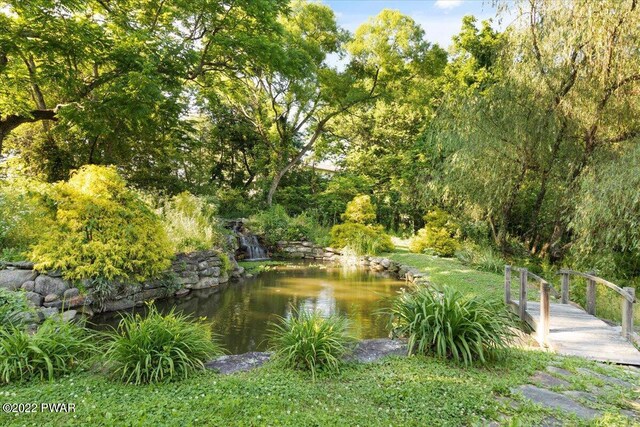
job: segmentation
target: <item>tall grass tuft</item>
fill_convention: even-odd
[[[511,315],[500,301],[485,300],[474,296],[464,295],[453,289],[445,287],[440,290],[432,287],[417,287],[409,291],[404,291],[394,302],[391,309],[391,328],[394,335],[408,338],[409,353],[432,354],[468,365],[478,361],[483,363],[492,358],[500,351],[507,348],[513,336],[512,328],[514,324]]]
[[[0,328],[0,383],[9,383],[37,378],[50,380],[84,366],[96,352],[94,341],[88,330],[78,325],[57,319],[48,319],[40,327],[34,335],[16,327]]]
[[[318,312],[294,311],[292,316],[288,318],[280,318],[277,323],[272,324],[270,344],[276,359],[282,361],[286,367],[310,371],[314,381],[319,370],[331,372],[338,372],[342,363],[342,357],[350,351],[355,340],[348,332],[348,322],[346,318],[336,315],[324,317]]]
[[[117,329],[109,334],[110,338],[105,354],[108,372],[124,382],[137,384],[158,382],[179,378],[186,378],[195,372],[204,368],[204,363],[212,357],[223,353],[221,347],[213,338],[208,325],[181,314],[176,314],[173,310],[165,315],[160,314],[154,305],[150,305],[148,315],[144,318],[138,314],[128,314],[124,315]]]

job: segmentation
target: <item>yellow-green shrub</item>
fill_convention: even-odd
[[[114,167],[87,165],[75,172],[68,182],[61,182],[52,186],[50,196],[55,206],[55,219],[47,222],[36,245],[31,250],[30,257],[36,264],[35,268],[39,270],[59,269],[65,278],[72,280],[97,278],[141,281],[157,275],[169,267],[173,250],[160,220],[135,192],[127,188],[125,180],[119,175]]]
[[[460,246],[455,236],[458,230],[458,225],[450,219],[448,214],[440,209],[436,209],[426,214],[425,217],[426,224],[424,228],[420,229],[410,241],[409,246],[410,251],[416,253],[423,253],[426,251],[433,251],[434,254],[441,256],[453,256]]]
[[[349,248],[357,255],[366,255],[364,254],[374,255],[379,253],[393,250],[394,246],[389,235],[387,235],[381,225],[367,225],[347,222],[333,226],[331,230],[331,246],[339,248]]]
[[[343,220],[348,223],[371,224],[375,223],[376,219],[376,208],[371,201],[370,196],[366,195],[360,195],[353,198],[353,200],[348,203],[345,211],[341,216]]]
[[[161,200],[159,211],[171,242],[177,252],[188,252],[226,246],[226,238],[224,230],[216,216],[216,206],[186,191],[173,197]]]

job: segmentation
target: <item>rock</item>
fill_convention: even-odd
[[[1,262],[0,264],[11,269],[26,270],[33,270],[34,264],[34,263],[27,261],[11,261],[9,262]]]
[[[62,272],[59,270],[55,270],[47,272],[47,275],[51,277],[58,278],[62,277]]]
[[[386,258],[382,258],[380,262],[380,263],[385,269],[389,269],[390,265],[391,267],[391,262],[390,260]]]
[[[401,356],[405,356],[408,350],[405,342],[398,340],[384,338],[382,339],[370,339],[360,341],[352,354],[347,357],[347,360],[352,360],[360,362],[371,362],[376,361],[384,357],[392,355]]]
[[[240,278],[244,275],[245,271],[244,267],[238,266],[240,267],[238,267],[232,271],[231,276],[232,277],[238,279],[236,278]]]
[[[68,284],[60,278],[54,278],[47,275],[39,275],[35,280],[35,292],[44,295],[55,294],[61,297],[65,291],[69,288]]]
[[[70,309],[79,307],[85,305],[89,305],[89,304],[86,297],[79,295],[74,297],[62,300],[62,307],[60,308],[66,309]]]
[[[198,263],[198,269],[200,270],[204,270],[210,267],[207,261],[202,261]]]
[[[41,308],[39,311],[41,312],[45,319],[47,319],[53,317],[58,314],[58,309],[54,307],[48,307],[44,308]]]
[[[541,386],[546,387],[569,387],[570,383],[564,380],[555,377],[547,373],[538,371],[530,379],[531,381]]]
[[[74,298],[80,295],[80,292],[78,288],[70,288],[64,292],[63,297],[65,299],[69,299]]]
[[[222,284],[227,283],[229,280],[229,275],[225,273],[225,274],[220,275],[220,277],[218,279],[219,283]]]
[[[102,310],[104,312],[117,311],[131,308],[135,306],[136,302],[131,298],[121,298],[123,299],[106,301],[103,303]]]
[[[23,283],[21,287],[21,289],[25,291],[26,292],[34,292],[35,290],[35,282],[33,281],[28,281],[24,283]]]
[[[185,288],[183,288],[176,291],[174,295],[177,297],[183,297],[189,294],[190,292],[190,290]]]
[[[512,393],[521,393],[523,396],[545,408],[556,409],[562,411],[571,413],[583,419],[592,419],[601,414],[597,411],[586,407],[578,403],[566,396],[561,394],[531,385],[523,385],[511,390]]]
[[[52,293],[51,294],[47,294],[44,298],[44,302],[46,303],[50,303],[58,300],[59,298],[58,294]]]
[[[94,316],[94,312],[89,305],[85,305],[78,307],[76,310],[79,315],[83,315],[87,317],[92,317]]]
[[[597,397],[593,394],[587,392],[572,390],[567,391],[563,392],[563,394],[568,396],[573,399],[581,399],[586,400],[591,402],[595,402],[597,401]]]
[[[190,289],[205,289],[215,287],[219,285],[219,282],[217,278],[207,277],[200,279],[196,284],[192,285],[189,286]]]
[[[213,370],[225,375],[237,372],[247,371],[261,366],[271,358],[271,354],[264,352],[250,352],[238,355],[231,355],[221,356],[205,364],[206,368]]]
[[[211,277],[216,277],[220,275],[220,267],[212,267],[201,271],[199,273],[200,276]]]
[[[39,294],[34,292],[25,292],[25,296],[28,301],[34,306],[39,308],[42,304],[44,299],[43,299],[42,295]]]
[[[180,277],[177,278],[177,283],[183,285],[183,286],[196,284],[199,280],[199,275],[195,272],[191,272],[188,271],[181,273]]]
[[[9,290],[14,291],[20,288],[25,282],[32,281],[38,276],[38,273],[32,270],[25,270],[17,269],[15,270],[0,270],[0,288],[5,288]]]
[[[573,375],[571,372],[561,368],[559,368],[555,366],[547,366],[546,370],[551,373],[553,374],[557,374],[565,376],[570,377]]]
[[[77,312],[76,310],[69,310],[62,313],[62,320],[66,322],[70,322],[76,318]]]
[[[309,248],[314,246],[315,245],[311,242],[305,241],[303,243],[302,241],[302,246]]]

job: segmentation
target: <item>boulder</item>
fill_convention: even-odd
[[[25,292],[25,296],[28,301],[34,306],[36,307],[40,307],[41,306],[43,302],[43,298],[40,294],[33,292]]]
[[[104,312],[117,311],[127,309],[134,307],[136,303],[133,298],[121,298],[123,299],[115,300],[105,301],[102,306],[102,311]]]
[[[39,275],[35,280],[35,292],[45,296],[51,294],[55,294],[61,297],[65,291],[69,288],[68,284],[60,278],[56,278],[45,275]]]
[[[380,263],[385,269],[389,269],[391,265],[391,261],[390,260],[386,258],[382,258],[380,261]]]
[[[28,281],[24,283],[23,283],[21,287],[21,289],[25,291],[26,292],[34,292],[35,290],[35,282],[33,281]]]
[[[65,299],[62,301],[63,305],[62,308],[65,309],[70,309],[80,307],[85,305],[89,305],[90,302],[86,297],[79,295],[76,296],[71,298]]]
[[[217,278],[207,277],[209,278],[202,278],[195,284],[187,286],[191,289],[205,289],[215,287],[219,285],[219,282]]]
[[[29,270],[33,270],[34,266],[34,263],[27,261],[15,261],[11,262],[1,262],[0,264],[8,268],[12,269]]]
[[[55,316],[58,314],[58,309],[53,307],[46,307],[39,310],[39,311],[44,316],[44,320]]]
[[[32,281],[38,276],[38,273],[32,270],[25,270],[18,269],[14,270],[0,270],[0,288],[5,288],[14,291],[20,288],[25,282]]]
[[[244,275],[245,271],[244,267],[238,266],[240,267],[238,267],[232,271],[231,276],[234,278],[240,278]]]
[[[44,298],[44,302],[46,303],[50,303],[58,300],[59,298],[58,294],[52,293],[51,294],[47,294]]]
[[[227,283],[229,280],[229,275],[225,273],[223,274],[222,274],[218,277],[218,281],[220,284]]]
[[[177,290],[174,295],[179,298],[179,297],[183,297],[189,294],[190,292],[190,290],[185,288],[181,289]]]
[[[206,269],[199,272],[199,276],[210,277],[215,276],[219,276],[220,274],[220,267],[211,267]]]
[[[88,305],[85,305],[78,307],[76,310],[79,315],[83,315],[87,317],[93,317],[94,315],[94,313],[92,309]]]
[[[76,318],[77,312],[76,310],[69,310],[62,313],[62,320],[66,322],[70,322],[74,320]]]
[[[208,268],[209,267],[209,263],[205,260],[198,263],[198,269],[200,270],[204,270]]]
[[[187,271],[180,274],[180,277],[177,278],[177,283],[184,286],[189,285],[193,285],[199,282],[199,275],[195,272],[191,272]]]
[[[65,299],[69,299],[74,298],[80,295],[80,292],[78,288],[69,288],[71,289],[67,289],[63,294],[63,298]]]

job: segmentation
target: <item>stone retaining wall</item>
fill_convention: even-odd
[[[217,289],[231,279],[238,279],[244,275],[244,269],[238,265],[234,258],[230,254],[231,269],[229,273],[223,271],[223,263],[216,251],[201,251],[184,254],[177,254],[170,269],[163,278],[146,282],[142,284],[133,284],[113,283],[118,294],[103,301],[97,301],[93,286],[86,281],[77,286],[63,279],[60,274],[53,272],[42,274],[32,269],[34,264],[27,262],[5,262],[0,273],[0,287],[15,291],[23,290],[30,304],[36,308],[34,321],[41,321],[60,312],[67,321],[79,315],[91,316],[96,312],[106,312],[127,309],[142,304],[146,301],[174,296],[185,296],[193,289]]]
[[[346,265],[354,265],[362,267],[378,273],[385,273],[395,278],[417,284],[428,284],[427,274],[421,272],[416,268],[401,264],[384,257],[364,256],[355,257],[344,255],[338,250],[328,247],[323,247],[307,241],[279,241],[273,251],[274,256],[290,259],[307,259],[328,262],[334,262]]]

